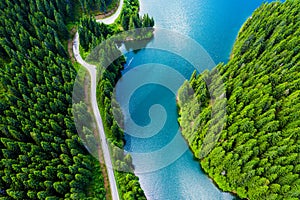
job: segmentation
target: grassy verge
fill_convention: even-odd
[[[86,188],[86,192],[89,197],[100,199],[112,199],[110,187],[107,170],[105,164],[101,145],[98,131],[95,118],[91,107],[90,98],[90,77],[88,71],[78,63],[74,63],[77,65],[77,80],[84,88],[84,93],[82,99],[85,103],[87,107],[88,113],[90,113],[91,121],[90,120],[91,129],[93,133],[98,145],[97,150],[97,158],[93,157],[96,154],[91,155],[93,169],[91,169],[92,173],[91,179]]]
[[[119,0],[112,0],[112,1],[107,7],[105,12],[98,10],[93,10],[88,13],[91,15],[95,15],[93,16],[101,15],[105,15],[106,13],[110,13],[111,11],[111,14],[106,16],[107,17],[113,14],[117,9],[118,3],[119,5]]]
[[[83,60],[85,60],[89,54],[91,52],[86,52],[80,45],[79,50],[80,54]]]
[[[86,189],[88,198],[89,197],[93,197],[93,199],[98,199],[102,200],[106,199],[106,193],[104,184],[104,180],[102,176],[99,176],[103,173],[101,171],[102,165],[100,168],[100,164],[98,160],[91,156],[91,160],[93,161],[92,178],[89,183],[88,187]]]

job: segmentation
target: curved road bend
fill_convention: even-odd
[[[96,66],[90,64],[84,61],[81,56],[79,52],[79,35],[77,31],[73,42],[73,50],[74,56],[78,63],[80,64],[87,69],[90,75],[91,79],[91,87],[90,98],[92,102],[92,107],[95,118],[97,123],[99,135],[101,139],[101,144],[105,163],[108,175],[111,190],[112,198],[114,200],[118,200],[120,199],[115,178],[114,173],[112,166],[112,160],[110,155],[108,146],[106,142],[106,138],[104,130],[101,116],[99,110],[96,97],[96,88],[97,84],[96,79]],[[112,24],[117,19],[121,12],[123,6],[124,0],[120,0],[119,6],[116,12],[108,18],[97,20],[97,22],[101,22],[107,24]]]
[[[114,22],[119,16],[122,10],[123,4],[124,4],[124,0],[120,0],[120,2],[118,8],[115,13],[108,17],[103,19],[99,19],[95,21],[100,22],[101,22],[105,24],[110,24],[114,23]]]

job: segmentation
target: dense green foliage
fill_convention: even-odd
[[[103,177],[102,176],[98,176],[102,174],[100,165],[99,167],[99,162],[98,160],[94,158],[93,162],[93,166],[92,173],[93,171],[92,177],[92,181],[89,185],[87,189],[87,196],[94,197],[92,198],[88,198],[91,200],[103,200],[107,199],[105,195],[106,193],[104,185]]]
[[[62,44],[70,37],[65,24],[72,18],[73,1],[67,1],[63,3],[56,0],[33,1],[29,0],[21,1],[0,1],[0,51],[6,63],[1,66],[0,73],[1,86],[3,91],[0,100],[0,199],[82,199],[99,198],[105,196],[105,191],[101,190],[97,195],[87,191],[87,187],[94,188],[89,185],[95,175],[96,166],[93,159],[84,148],[77,134],[72,115],[72,90],[76,73]],[[99,172],[98,179],[99,185],[103,179]]]
[[[122,196],[123,199],[130,200],[146,200],[146,198],[144,192],[140,186],[138,178],[132,173],[116,172],[119,185],[119,189],[120,189],[123,195]]]
[[[139,16],[139,4],[138,0],[124,0],[124,5],[120,16],[118,20],[114,24],[110,25],[104,25],[106,24],[96,22],[95,18],[90,16],[85,16],[80,19],[79,28],[80,45],[85,52],[89,52],[103,41],[113,35],[119,33],[124,30],[131,30],[137,28],[145,28],[154,26],[154,19],[150,18],[148,14],[145,14],[143,17]],[[147,39],[152,37],[152,31],[145,29],[141,33],[132,35],[126,35],[127,38]],[[123,38],[122,40],[127,40]]]
[[[98,56],[104,53],[98,45],[110,37],[115,35],[123,30],[127,30],[119,21],[111,25],[106,25],[102,23],[97,23],[93,17],[88,16],[81,18],[79,28],[80,46],[85,51],[91,51],[91,53],[86,60],[99,65],[97,70],[102,71],[99,83],[97,89],[97,98],[106,134],[108,141],[112,144],[113,164],[116,169],[115,173],[121,196],[124,199],[146,199],[144,193],[139,184],[138,177],[134,175],[133,170],[132,161],[130,155],[125,155],[122,149],[124,144],[124,133],[119,126],[122,119],[122,113],[117,102],[116,101],[113,96],[113,89],[117,82],[121,76],[121,71],[125,63],[125,59],[117,49],[116,50],[115,44],[104,43],[103,49],[108,52],[112,52],[116,51],[121,56],[108,66],[106,70],[102,70],[101,63],[109,63],[109,58],[105,58],[105,56]],[[136,5],[133,4],[129,7],[124,6],[122,10],[126,9],[130,11],[126,14],[131,16],[130,13],[136,13],[138,17],[138,1],[135,1]],[[150,19],[148,15],[144,15],[149,27],[154,25],[153,19]],[[142,18],[138,18],[140,24],[145,23]],[[147,38],[149,34],[147,30],[143,32]],[[126,0],[125,0],[125,5],[131,2]],[[114,116],[119,116],[119,119],[115,119]],[[122,35],[120,41],[124,40]],[[134,8],[137,10],[133,12]]]
[[[79,0],[80,6],[81,4],[81,9],[86,12],[90,12],[92,10],[97,10],[102,12],[106,12],[107,11],[107,7],[112,3],[112,0]]]
[[[105,70],[98,86],[97,91],[97,98],[103,120],[106,135],[111,144],[115,147],[112,148],[113,158],[113,164],[116,169],[116,176],[120,191],[122,195],[123,199],[133,199],[131,200],[140,199],[138,200],[146,199],[144,193],[139,184],[138,177],[133,174],[133,169],[131,157],[129,154],[125,155],[122,149],[124,144],[123,139],[124,135],[123,130],[119,127],[121,119],[122,112],[118,109],[119,105],[113,97],[113,88],[121,75],[120,73],[123,68],[124,57],[122,56],[109,66],[107,70]],[[120,116],[120,120],[113,118],[116,116]]]
[[[138,200],[146,199],[144,193],[139,184],[138,177],[133,174],[133,169],[131,156],[129,154],[125,155],[122,149],[124,144],[123,139],[124,135],[123,131],[119,126],[121,119],[122,112],[118,109],[119,105],[113,97],[113,88],[121,75],[120,73],[123,68],[124,58],[123,56],[107,67],[108,69],[104,71],[102,79],[101,79],[97,89],[98,97],[97,95],[98,102],[103,120],[106,135],[111,144],[115,147],[112,148],[113,156],[113,164],[117,170],[115,174],[118,182],[120,191],[122,194],[123,199],[133,199],[131,200],[140,199]],[[113,118],[116,116],[120,116],[120,120]]]
[[[151,16],[151,19],[148,14],[145,14],[142,16],[139,15],[139,1],[137,0],[124,0],[124,4],[120,17],[120,23],[122,26],[124,30],[131,30],[137,28],[153,27],[154,25],[154,20]]]
[[[80,39],[80,46],[86,51],[88,51],[94,48],[101,43],[101,42],[114,33],[114,31],[108,26],[102,23],[98,23],[94,18],[86,16],[84,16],[80,21],[80,25],[78,31]]]
[[[226,91],[227,104],[226,108],[227,119],[219,137],[207,135],[217,140],[213,149],[208,155],[202,151],[207,131],[210,126],[218,123],[211,120],[212,112],[212,106],[219,106],[214,104],[215,97],[208,90],[211,84],[218,81],[207,72],[199,75],[194,74],[190,81],[190,86],[187,82],[180,90],[179,96],[180,116],[179,122],[182,127],[182,133],[187,140],[196,157],[200,158],[201,166],[214,180],[221,189],[236,193],[239,197],[251,199],[300,200],[300,120],[300,12],[300,1],[287,0],[283,3],[276,2],[268,4],[264,4],[254,12],[241,29],[233,49],[231,58],[227,65],[220,64],[213,70],[212,75],[218,70],[222,77]],[[219,132],[212,127],[214,133]],[[206,155],[203,159],[202,155]]]

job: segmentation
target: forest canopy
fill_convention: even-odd
[[[138,177],[133,172],[134,168],[130,154],[125,155],[123,150],[124,140],[124,132],[119,126],[119,120],[114,118],[113,112],[122,113],[120,109],[112,109],[119,106],[113,95],[113,88],[122,75],[123,66],[126,62],[125,58],[116,47],[117,43],[113,44],[105,41],[110,41],[109,37],[121,37],[120,41],[124,40],[124,36],[119,34],[120,32],[128,30],[128,26],[124,26],[123,19],[128,18],[130,19],[135,17],[135,21],[130,28],[131,29],[137,28],[154,27],[154,20],[146,14],[143,17],[139,15],[139,4],[138,0],[124,0],[124,4],[121,15],[115,23],[108,25],[97,22],[94,17],[89,16],[85,16],[80,19],[79,28],[80,50],[85,54],[89,54],[86,58],[87,61],[91,63],[95,63],[100,76],[100,80],[97,86],[97,100],[102,118],[106,136],[109,142],[112,146],[111,150],[112,154],[112,161],[115,168],[115,175],[119,190],[120,197],[124,199],[135,199],[142,200],[146,199],[144,192],[140,186]],[[104,53],[101,51],[110,52],[116,52],[120,57],[116,59],[104,70],[103,68],[109,61],[110,56],[98,56]],[[145,36],[140,34],[148,39],[148,35],[152,36],[152,29],[150,28],[145,30]],[[126,37],[131,33],[125,33]],[[145,39],[140,37],[139,36],[138,40]]]
[[[72,92],[76,71],[69,58],[64,44],[70,36],[66,25],[74,19],[73,9],[75,6],[73,1],[68,1],[63,4],[56,0],[35,1],[29,0],[21,1],[0,1],[1,12],[0,19],[0,48],[2,59],[0,71],[0,77],[3,93],[0,100],[0,181],[0,199],[53,199],[72,199],[105,198],[105,193],[102,174],[97,177],[98,185],[97,194],[88,192],[95,171],[99,170],[99,166],[93,157],[88,154],[77,134],[72,115]]]
[[[227,64],[220,64],[210,72],[199,74],[194,73],[189,82],[185,83],[181,88],[178,95],[180,111],[179,122],[182,128],[182,133],[196,157],[200,159],[201,166],[222,190],[236,193],[240,198],[278,200],[282,199],[296,200],[300,199],[300,120],[300,19],[300,2],[288,0],[283,3],[277,2],[265,4],[258,8],[242,27],[233,48],[230,60]],[[214,81],[216,72],[220,74],[227,93],[222,96],[226,99],[226,118],[223,128],[218,136],[212,120],[212,108],[216,105],[209,89]],[[214,131],[211,133],[207,132],[211,126]],[[209,149],[202,148],[209,145]],[[207,152],[202,150],[212,150]]]

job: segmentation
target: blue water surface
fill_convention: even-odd
[[[262,4],[263,0],[153,0],[141,0],[141,13],[147,13],[155,18],[156,27],[172,30],[191,37],[204,47],[215,63],[224,62],[228,61],[233,44],[240,28],[245,21],[258,6]],[[141,185],[148,199],[153,200],[179,200],[183,199],[200,200],[224,200],[235,199],[232,195],[219,190],[201,169],[199,163],[193,159],[193,155],[185,143],[184,139],[180,137],[179,146],[185,145],[185,150],[176,160],[163,167],[154,165],[161,165],[161,160],[166,158],[172,155],[174,149],[163,153],[159,157],[148,159],[136,159],[133,154],[133,162],[136,167],[140,169],[147,165],[152,166],[155,171],[149,171],[137,174],[140,180]],[[152,105],[159,104],[164,108],[167,116],[164,127],[153,136],[146,138],[140,138],[125,133],[126,144],[125,151],[136,153],[150,153],[158,150],[168,145],[177,134],[179,128],[177,120],[176,96],[166,87],[156,84],[147,84],[140,87],[132,94],[129,102],[124,102],[123,94],[126,89],[126,81],[123,81],[116,89],[117,98],[123,109],[129,109],[130,116],[135,123],[141,127],[146,126],[151,123],[151,118],[149,114],[149,110]],[[143,64],[150,64],[156,66],[157,63],[171,67],[188,79],[194,70],[193,66],[182,58],[169,52],[152,49],[144,49],[135,53],[131,52],[126,54],[128,64],[123,72],[124,75],[132,70],[139,70]],[[149,80],[172,79],[168,73],[164,71],[160,71],[155,68],[142,75]],[[174,41],[173,45],[178,45],[179,49],[181,41]],[[154,38],[153,43],[158,38]]]

